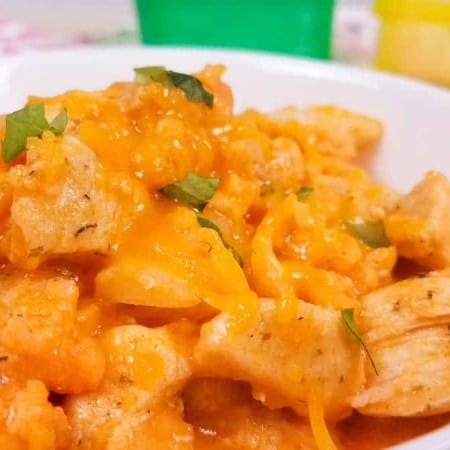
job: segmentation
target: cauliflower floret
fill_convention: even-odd
[[[35,378],[44,382],[48,389],[62,393],[77,393],[91,390],[96,388],[103,374],[104,366],[104,356],[99,344],[94,338],[76,335],[76,311],[78,295],[78,289],[74,281],[55,274],[44,272],[24,272],[7,267],[0,271],[0,345],[10,356],[11,368],[15,378],[20,374],[25,377]]]
[[[32,450],[62,450],[68,448],[69,434],[67,419],[61,407],[54,407],[48,400],[48,392],[43,384],[36,380],[29,380],[21,390],[16,387],[2,386],[0,393],[0,447],[4,450],[21,450],[25,448]],[[5,387],[10,392],[4,392]]]
[[[185,388],[183,395],[187,420],[194,425],[194,429],[199,432],[195,434],[195,450],[208,450],[212,448],[216,450],[316,450],[316,446],[308,422],[285,410],[271,410],[252,398],[250,388],[246,383],[208,378],[192,380]],[[209,430],[209,433],[202,433],[202,430]]]
[[[121,303],[167,308],[183,308],[195,306],[203,302],[219,309],[236,305],[245,297],[254,299],[254,294],[250,289],[244,274],[232,253],[227,249],[218,233],[214,230],[201,227],[197,221],[197,216],[185,207],[175,206],[171,212],[167,212],[164,221],[158,224],[153,221],[146,222],[146,228],[152,230],[145,239],[137,238],[132,233],[129,240],[124,239],[118,250],[96,277],[96,296],[108,302]],[[233,283],[224,283],[224,273]]]
[[[304,163],[302,153],[297,143],[293,139],[279,137],[271,141],[271,158],[257,165],[255,171],[257,176],[262,182],[265,189],[269,189],[292,192],[298,190],[304,177]]]
[[[400,255],[406,258],[415,260],[419,263],[434,269],[442,269],[450,265],[450,234],[449,230],[450,218],[450,183],[445,175],[435,172],[430,172],[425,177],[411,192],[400,200],[398,209],[386,220],[386,229],[389,239],[397,248]]]
[[[350,399],[363,384],[363,361],[360,345],[344,326],[339,311],[301,302],[296,317],[287,322],[282,323],[277,311],[276,301],[270,300],[261,300],[260,310],[251,322],[239,325],[231,314],[222,313],[202,327],[200,339],[195,352],[195,356],[199,373],[210,376],[227,377],[251,383],[256,398],[271,407],[291,407],[301,415],[307,415],[307,404],[310,385],[319,379],[323,384],[325,399],[325,411],[328,417],[340,417],[350,412]]]
[[[273,114],[273,118],[277,121],[282,122],[297,121],[311,133],[315,147],[322,153],[335,156],[346,160],[354,158],[361,151],[376,144],[380,137],[382,132],[382,125],[378,120],[362,115],[337,108],[328,106],[318,106],[300,110],[293,107],[284,109]]]
[[[99,163],[94,153],[76,138],[71,136],[58,137],[44,135],[43,140],[30,139],[26,165],[15,166],[10,173],[10,179],[14,189],[9,232],[6,239],[9,244],[8,255],[11,261],[22,266],[34,267],[47,256],[80,252],[107,252],[118,239],[122,231],[131,224],[135,216],[148,200],[144,188],[127,176],[109,173]]]
[[[399,416],[424,416],[450,412],[450,346],[448,326],[450,322],[450,278],[442,276],[406,280],[371,293],[362,298],[362,310],[360,326],[379,373],[377,377],[367,364],[367,385],[353,400],[352,404],[363,414],[388,417]]]
[[[138,325],[125,325],[112,328],[102,336],[103,347],[108,356],[108,360],[105,375],[99,389],[94,393],[70,397],[64,406],[72,429],[73,445],[84,450],[90,449],[121,450],[125,449],[192,450],[192,428],[182,420],[182,407],[176,395],[191,374],[190,351],[194,330],[188,323],[151,329]]]

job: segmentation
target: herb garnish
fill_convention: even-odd
[[[49,127],[50,131],[52,131],[55,135],[59,135],[62,134],[66,127],[68,122],[68,114],[66,109],[65,108],[50,122]]]
[[[186,177],[174,183],[165,186],[159,191],[166,197],[179,201],[179,202],[201,211],[203,210],[207,203],[212,197],[217,188],[221,178],[215,177],[204,177],[194,173],[189,173]]]
[[[44,246],[37,246],[39,247],[32,248],[29,253],[28,256],[31,257],[35,257],[41,254],[44,250]]]
[[[93,230],[97,228],[98,225],[94,223],[92,224],[87,224],[82,226],[75,232],[74,237],[76,238],[83,233],[88,230],[91,229]]]
[[[381,220],[376,221],[368,221],[359,223],[347,221],[345,224],[346,230],[353,236],[357,238],[363,242],[363,243],[372,248],[389,247],[390,243],[386,234],[384,224]]]
[[[218,186],[221,178],[215,177],[204,177],[190,172],[185,178],[176,182],[163,187],[160,191],[163,195],[193,208],[201,212],[212,197]],[[230,251],[235,259],[241,267],[244,265],[241,257],[234,248],[224,240],[221,230],[214,222],[203,216],[197,216],[197,221],[201,227],[213,229],[220,237],[226,249]]]
[[[207,218],[201,215],[197,216],[197,220],[199,224],[202,228],[208,228],[212,229],[217,232],[217,233],[220,237],[226,249],[231,252],[231,253],[234,258],[239,264],[242,268],[243,262],[241,257],[233,247],[224,240],[222,233],[219,227],[213,222]]]
[[[135,68],[135,83],[146,85],[151,81],[153,81],[161,83],[168,87],[176,87],[184,91],[184,92],[188,100],[195,102],[204,102],[208,107],[212,107],[214,102],[214,96],[204,88],[200,80],[191,75],[186,74],[173,71],[167,70],[162,66],[149,66],[145,67]]]
[[[377,368],[373,359],[370,353],[362,336],[356,326],[354,322],[354,311],[355,310],[352,308],[341,310],[341,316],[344,323],[348,329],[360,343],[365,351],[376,374],[379,375]]]
[[[303,185],[298,191],[296,195],[298,200],[302,201],[309,197],[310,195],[314,190],[313,186],[307,185]]]
[[[68,120],[67,111],[64,109],[57,115],[53,121],[49,124],[45,116],[45,109],[43,103],[37,103],[28,105],[22,109],[6,115],[6,130],[5,137],[2,143],[2,154],[4,162],[10,162],[24,150],[26,146],[27,137],[41,137],[43,132],[50,129],[54,134],[61,134],[65,129]]]
[[[147,66],[143,67],[134,68],[135,76],[135,82],[138,84],[145,85],[152,81],[158,82],[167,86],[171,85],[167,74],[167,70],[162,66]]]
[[[198,224],[203,228],[208,228],[212,229],[218,233],[221,238],[222,238],[222,233],[219,227],[213,222],[207,218],[203,216],[198,216],[197,219]]]

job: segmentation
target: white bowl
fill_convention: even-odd
[[[133,67],[148,65],[164,65],[173,69],[188,72],[196,71],[208,63],[224,63],[229,67],[225,79],[232,85],[238,109],[251,106],[263,110],[270,110],[290,104],[303,105],[314,103],[336,104],[377,117],[385,124],[385,134],[379,151],[366,155],[366,163],[370,162],[369,170],[374,177],[404,192],[420,180],[426,170],[433,169],[439,170],[450,176],[450,92],[425,84],[372,71],[261,53],[187,48],[122,48],[82,49],[31,54],[0,59],[0,112],[9,112],[22,106],[28,94],[51,95],[72,88],[98,89],[113,81],[133,79]],[[450,425],[396,447],[395,450],[450,450]]]

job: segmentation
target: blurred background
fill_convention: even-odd
[[[126,45],[142,43],[149,45],[209,45],[225,47],[260,49],[325,60],[329,59],[361,66],[372,66],[385,70],[401,73],[450,87],[450,1],[444,0],[188,0],[0,0],[0,56],[42,49],[62,48],[77,45]]]

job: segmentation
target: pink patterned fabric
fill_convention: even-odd
[[[0,15],[0,54],[11,54],[23,51],[29,49],[45,49],[54,48],[72,45],[88,43],[90,40],[82,36],[70,36],[64,38],[47,33],[40,29]]]

